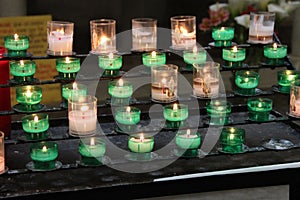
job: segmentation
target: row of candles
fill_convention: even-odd
[[[50,55],[62,56],[73,55],[73,41],[74,23],[65,21],[49,21],[47,24],[47,33],[48,49],[47,53]],[[90,21],[91,47],[91,53],[96,54],[104,54],[117,52],[116,43],[116,20],[103,18]],[[171,48],[178,50],[192,49],[196,44],[196,17],[191,15],[182,15],[178,16],[174,16],[170,18],[171,28]],[[157,49],[157,20],[153,18],[132,18],[132,50],[137,51],[149,51]],[[249,37],[248,42],[253,43],[258,43],[267,44],[273,42],[273,38],[275,14],[267,12],[261,13],[251,13],[249,33]],[[14,36],[5,36],[5,46],[8,50],[8,55],[12,57],[24,57],[29,46],[29,37],[24,35],[18,36],[16,33]],[[234,28],[230,27],[221,27],[213,29],[212,34],[216,46],[231,46],[234,35]]]

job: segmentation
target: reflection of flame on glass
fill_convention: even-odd
[[[237,52],[237,46],[234,46],[232,50],[232,52]]]
[[[154,51],[152,51],[151,56],[153,58],[157,57],[156,56],[156,52]]]
[[[277,50],[277,43],[274,43],[273,46],[273,50]]]
[[[81,106],[81,108],[80,108],[82,112],[86,112],[85,111],[89,110],[89,107],[87,106]]]
[[[47,147],[45,146],[42,147],[42,152],[47,152]]]
[[[190,129],[187,129],[186,134],[188,138],[190,135]]]
[[[113,59],[113,53],[111,51],[108,56],[110,58],[108,59]]]
[[[35,116],[34,118],[34,122],[38,122],[38,116]]]
[[[14,35],[14,39],[15,41],[19,40],[19,38],[18,34],[15,33]]]
[[[66,57],[65,61],[66,63],[70,63],[70,58],[68,57]]]
[[[187,35],[188,32],[187,31],[184,27],[181,26],[180,28],[180,32],[184,35]]]
[[[140,141],[143,142],[144,140],[145,139],[143,134],[141,134],[140,137]]]
[[[173,106],[173,110],[176,111],[178,110],[178,105],[175,103]]]
[[[123,80],[121,79],[119,79],[118,84],[121,88],[124,84]]]
[[[61,34],[64,35],[64,29],[62,27],[61,29],[57,29],[56,31]]]
[[[95,144],[95,139],[93,138],[91,138],[90,143],[91,146],[94,146]]]
[[[20,60],[20,65],[24,65],[24,61],[22,60]]]
[[[102,37],[101,35],[100,42],[101,45],[105,45],[108,39],[104,34]]]
[[[126,112],[129,113],[130,113],[131,109],[129,106],[127,107],[126,108]]]

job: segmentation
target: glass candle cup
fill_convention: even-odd
[[[260,77],[258,73],[254,71],[250,70],[240,70],[235,72],[235,83],[237,87],[237,89],[236,91],[238,94],[250,96],[255,94],[255,90],[259,83],[259,79]]]
[[[86,96],[87,94],[88,87],[84,84],[73,82],[74,83],[69,83],[62,85],[62,89],[63,105],[64,107],[68,107],[68,99],[71,98],[75,99],[80,97],[81,96]]]
[[[38,86],[26,85],[28,86],[18,86],[16,89],[16,99],[17,101],[20,105],[19,110],[26,111],[34,111],[38,109],[38,105],[41,101],[42,99],[42,88]]]
[[[72,78],[72,79],[76,78],[76,76],[78,72],[80,69],[80,59],[78,58],[68,57],[64,57],[66,58],[57,58],[56,61],[56,69],[59,73],[59,76],[64,79],[65,78],[67,79]]]
[[[253,43],[258,43],[263,44],[272,43],[273,41],[273,37],[275,21],[275,13],[271,12],[251,12],[250,14],[250,18],[249,35],[248,42]]]
[[[193,68],[193,65],[196,64],[202,64],[206,62],[207,56],[206,50],[199,48],[198,48],[195,46],[191,51],[191,49],[183,51],[183,57],[184,61],[187,65],[187,69],[191,70],[192,72]]]
[[[74,24],[73,22],[61,21],[48,21],[47,24],[47,33],[48,47],[47,54],[50,55],[59,56],[63,56],[72,55],[73,53],[73,42]]]
[[[112,19],[96,19],[90,21],[91,44],[91,53],[96,54],[106,54],[112,52],[116,52],[116,20]]]
[[[47,137],[47,131],[49,128],[49,119],[48,114],[44,113],[38,113],[36,114],[32,114],[23,116],[22,119],[22,127],[24,131],[27,135],[27,139],[32,140],[37,140],[46,139]]]
[[[117,107],[115,110],[115,118],[118,128],[123,132],[129,133],[130,132],[135,132],[137,128],[137,125],[140,121],[141,110],[139,108],[130,106],[126,106],[124,107]]]
[[[86,96],[79,96],[75,98],[69,98],[68,101],[68,108],[69,130],[69,134],[72,136],[89,136],[95,134],[97,129],[97,98],[94,96],[88,95],[84,95]]]
[[[201,141],[201,137],[199,133],[197,131],[188,129],[186,130],[179,130],[176,134],[175,139],[175,143],[177,147],[179,152],[176,153],[179,154],[182,156],[187,156],[192,157],[190,156],[195,156],[199,153],[197,151],[200,145]]]
[[[4,132],[0,131],[0,174],[2,174],[6,172],[5,161],[5,136]]]
[[[233,47],[227,48],[223,48],[222,51],[222,59],[225,61],[224,66],[224,67],[228,67],[232,68],[237,67],[241,67],[243,66],[243,62],[246,58],[246,50],[247,49],[235,46]]]
[[[207,102],[206,105],[206,109],[207,113],[210,118],[210,124],[215,125],[225,125],[229,123],[229,116],[231,112],[231,108],[232,104],[229,102],[225,100],[219,100],[215,99],[217,100],[212,100]]]
[[[290,93],[290,85],[292,81],[293,81],[300,76],[300,72],[296,70],[281,70],[277,72],[277,79],[279,87],[280,92],[285,93]]]
[[[29,47],[29,37],[25,35],[21,35],[15,34],[13,35],[9,35],[4,37],[4,45],[5,47],[8,51],[8,56],[11,57],[26,57],[27,51],[27,50]]]
[[[264,56],[267,58],[266,63],[272,65],[277,65],[284,64],[284,59],[287,55],[287,45],[283,45],[275,43],[272,44],[274,45],[265,45],[264,48]]]
[[[164,106],[163,111],[163,115],[166,120],[166,124],[168,128],[178,128],[183,125],[184,125],[184,123],[188,117],[188,106],[184,104],[179,104],[175,103],[173,104],[171,106],[171,104]]]
[[[290,87],[290,103],[289,114],[296,117],[300,117],[300,79],[298,78],[291,82]]]
[[[149,153],[153,150],[154,146],[154,137],[143,133],[139,133],[141,134],[134,134],[129,136],[128,141],[128,147],[131,152],[138,153]]]
[[[228,153],[242,153],[243,151],[243,144],[245,140],[245,130],[241,128],[233,127],[227,127],[222,129],[220,137],[221,137],[221,139],[222,151]]]
[[[247,106],[249,113],[249,119],[255,121],[261,122],[265,121],[269,121],[269,116],[273,106],[273,102],[272,99],[266,98],[258,98],[254,97],[252,98],[248,98],[247,105]]]
[[[132,96],[133,92],[133,84],[128,81],[122,80],[124,79],[120,79],[118,80],[110,81],[108,84],[108,93],[111,97],[111,105],[117,105],[115,106],[122,105],[129,105],[131,96]]]
[[[34,166],[33,164],[34,169],[45,170],[52,170],[56,168],[55,163],[56,165],[56,160],[58,156],[58,145],[56,142],[48,141],[44,141],[40,142],[32,143],[30,146],[30,156],[33,161]]]
[[[132,50],[135,51],[146,51],[155,50],[157,47],[157,20],[152,18],[135,18],[131,20],[132,24]]]
[[[196,16],[174,16],[170,18],[171,24],[171,34],[172,44],[171,48],[178,50],[192,49],[196,44]]]
[[[167,65],[153,66],[151,69],[151,92],[152,100],[158,102],[165,103],[172,102],[176,100],[177,100],[177,94],[178,74],[178,66],[171,64],[165,64]]]
[[[231,46],[232,44],[232,40],[234,37],[234,28],[232,27],[214,27],[212,30],[212,37],[214,40],[214,45],[217,47],[224,47]]]
[[[195,97],[204,98],[210,98],[217,97],[219,94],[219,88],[220,68],[220,64],[215,62],[208,61],[202,64],[194,64],[193,73],[193,94]]]
[[[156,66],[161,65],[167,64],[166,63],[166,53],[162,52],[153,51],[151,52],[147,52],[142,54],[142,61],[143,65],[147,66],[148,67]]]
[[[123,63],[122,56],[120,55],[114,54],[112,53],[110,53],[108,54],[99,55],[98,58],[98,64],[100,68],[104,70],[103,76],[114,76],[119,74],[119,70],[122,66],[122,61]]]
[[[79,144],[79,152],[81,156],[81,163],[84,165],[90,166],[101,165],[102,163],[102,159],[106,151],[106,146],[105,141],[98,137],[83,137],[85,138],[81,138]]]
[[[35,61],[29,60],[20,60],[18,61],[11,61],[9,62],[10,70],[11,75],[13,75],[15,81],[19,83],[21,83],[25,81],[29,81],[33,80],[33,77],[36,72],[36,65]]]

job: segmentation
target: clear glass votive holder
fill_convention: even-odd
[[[102,18],[104,19],[99,19],[91,20],[90,23],[91,44],[91,53],[94,54],[107,54],[113,52],[113,53],[117,51],[116,48],[116,20],[112,19],[106,19]]]
[[[85,137],[80,139],[79,146],[80,159],[80,163],[85,166],[95,166],[102,165],[103,163],[103,156],[105,155],[106,151],[106,144],[104,140],[98,137]]]
[[[207,113],[210,118],[209,124],[216,125],[225,125],[229,123],[229,117],[231,113],[231,108],[232,104],[229,102],[225,100],[215,99],[212,100],[207,102],[206,105],[206,109]]]
[[[151,18],[134,18],[131,20],[132,24],[132,50],[135,51],[149,51],[157,49],[157,19]]]
[[[34,79],[34,75],[36,72],[36,65],[35,61],[31,60],[14,60],[9,62],[10,70],[11,75],[12,75],[14,80],[18,83],[29,82],[33,80]]]
[[[237,87],[236,89],[236,93],[242,95],[250,96],[255,95],[255,91],[259,83],[259,79],[260,77],[259,73],[252,70],[237,70],[235,74],[235,83]]]
[[[48,48],[47,53],[48,55],[57,56],[63,56],[72,55],[73,53],[73,40],[74,28],[74,24],[73,22],[61,21],[48,21],[47,24],[47,32]]]
[[[245,140],[245,130],[241,128],[233,127],[226,127],[222,129],[221,134],[220,136],[221,140],[222,151],[226,153],[241,153],[244,151],[243,146],[243,144]]]

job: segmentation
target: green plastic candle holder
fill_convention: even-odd
[[[132,96],[133,92],[133,84],[128,81],[122,80],[124,79],[120,79],[118,80],[110,81],[108,84],[108,94],[110,95],[111,99],[111,105],[114,106],[122,106],[129,105],[131,96]]]
[[[279,89],[280,92],[285,93],[290,93],[290,86],[291,82],[295,80],[297,78],[299,78],[300,72],[296,70],[281,70],[277,72],[277,78]]]
[[[166,127],[169,128],[175,128],[184,127],[186,124],[186,120],[188,117],[188,106],[184,104],[180,104],[174,103],[175,104],[171,104],[164,106],[163,111],[163,115],[166,120]]]
[[[34,75],[36,72],[36,65],[35,61],[29,60],[20,60],[18,61],[10,61],[9,64],[10,68],[10,72],[13,77],[13,80],[17,83],[30,82],[34,80]]]
[[[122,61],[123,63],[122,56],[120,55],[115,54],[111,53],[108,53],[110,54],[99,55],[98,58],[98,64],[100,68],[104,70],[102,76],[107,77],[118,76],[120,73],[120,71],[119,71],[122,66]]]
[[[63,79],[75,79],[77,74],[80,69],[80,59],[78,58],[68,57],[64,57],[66,58],[57,58],[56,61],[56,69],[59,73],[59,77]]]
[[[209,124],[214,125],[227,125],[229,122],[229,116],[231,112],[231,108],[232,104],[229,102],[225,100],[211,100],[206,103],[206,109],[207,113],[210,118]]]
[[[143,65],[147,66],[148,67],[156,66],[161,65],[167,64],[166,63],[166,53],[162,52],[153,51],[151,52],[146,52],[142,54],[142,61]]]
[[[29,169],[40,171],[38,170],[45,171],[57,169],[60,165],[61,167],[61,162],[59,166],[57,161],[58,153],[58,145],[56,142],[48,141],[41,141],[43,142],[38,142],[31,144],[30,149],[30,156],[33,162],[34,163],[30,163],[26,166],[31,168]],[[31,164],[33,165],[29,165],[29,164]]]
[[[236,68],[243,67],[243,62],[246,58],[246,50],[247,49],[234,46],[234,47],[227,48],[223,48],[222,51],[222,58],[224,61],[224,67],[231,68]]]
[[[212,37],[214,40],[214,46],[219,47],[227,47],[232,45],[232,40],[234,37],[234,28],[232,27],[216,27],[212,29]]]
[[[266,64],[271,65],[283,65],[284,63],[284,58],[286,57],[287,53],[287,45],[283,45],[275,43],[271,45],[265,45],[264,48],[264,55],[267,59],[266,60]]]
[[[106,146],[105,141],[98,137],[89,137],[85,138],[81,138],[79,144],[79,152],[81,156],[80,161],[81,165],[88,166],[95,166],[102,165],[103,163],[103,158],[106,151]]]
[[[126,133],[133,133],[137,131],[137,125],[140,121],[141,110],[139,108],[130,106],[127,106],[123,107],[116,107],[115,112],[115,118],[117,125],[118,131]]]
[[[27,53],[27,49],[29,48],[29,37],[24,35],[19,35],[15,34],[13,35],[5,36],[4,39],[4,45],[5,47],[8,51],[8,57],[26,57]]]
[[[192,130],[189,129],[185,130],[180,130],[176,133],[175,142],[177,149],[175,150],[177,155],[179,156],[186,157],[196,157],[198,154],[198,149],[200,145],[201,141],[201,137],[199,133],[195,130]]]
[[[23,116],[22,119],[22,127],[27,136],[26,139],[29,140],[42,140],[48,138],[47,130],[49,129],[49,119],[48,114],[44,113],[38,113],[36,114],[32,114]]]
[[[14,108],[16,110],[22,112],[33,112],[38,111],[42,109],[43,105],[41,104],[40,103],[42,99],[42,89],[40,86],[36,86],[28,85],[26,86],[18,86],[16,89],[16,99],[19,104],[15,105]]]
[[[223,128],[220,136],[221,140],[222,150],[222,152],[229,153],[243,153],[244,151],[243,144],[245,140],[245,130],[241,128],[233,127],[225,127],[227,128]]]
[[[235,83],[237,87],[236,92],[236,93],[241,95],[250,96],[255,95],[255,90],[259,83],[259,77],[260,79],[259,73],[251,70],[240,70],[235,72]]]
[[[184,50],[183,53],[183,57],[184,61],[186,64],[186,69],[189,71],[193,71],[193,64],[201,64],[205,63],[207,58],[207,54],[205,50],[204,49],[196,48],[196,47],[191,50]]]
[[[263,122],[265,121],[269,121],[270,117],[270,112],[272,111],[273,103],[272,99],[266,98],[259,98],[251,97],[253,98],[249,98],[247,102],[247,106],[249,113],[249,119],[253,121]]]
[[[62,91],[63,103],[63,107],[68,108],[68,99],[71,98],[75,99],[76,98],[80,96],[86,96],[88,90],[87,85],[79,83],[73,82],[74,83],[69,83],[62,85]]]

